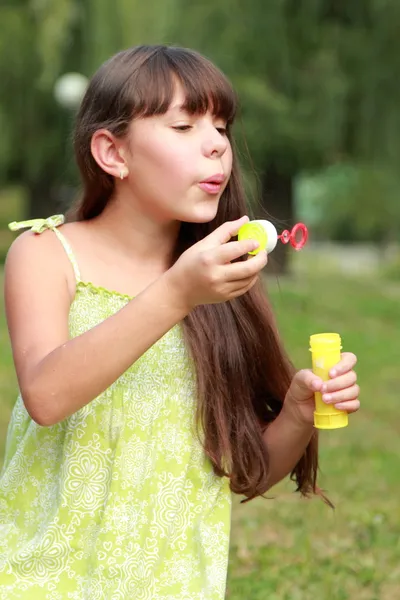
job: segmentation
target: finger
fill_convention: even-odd
[[[245,255],[259,247],[259,243],[254,240],[247,239],[239,241],[230,242],[220,245],[215,251],[215,258],[218,263],[222,264],[226,264],[240,257]]]
[[[334,404],[351,400],[357,399],[359,395],[360,390],[359,386],[356,384],[349,387],[336,392],[327,394],[323,394],[322,397],[323,401],[328,404]]]
[[[327,392],[328,393],[340,390],[349,387],[353,385],[357,382],[357,375],[355,371],[351,371],[343,375],[338,376],[333,379],[326,381],[323,385],[321,390],[323,393]]]
[[[223,244],[227,242],[233,237],[237,235],[240,228],[242,226],[249,221],[248,216],[242,216],[241,218],[234,221],[229,221],[224,223],[210,234],[206,237],[209,241],[216,242],[220,244]]]
[[[250,259],[249,260],[230,264],[224,266],[224,276],[226,281],[238,281],[252,277],[260,272],[260,270],[268,263],[268,257],[266,252],[262,251]]]
[[[242,295],[251,289],[255,284],[258,280],[258,275],[252,277],[245,280],[242,280],[241,285],[233,288],[232,289],[230,294],[231,298],[233,298]]]
[[[314,393],[316,391],[320,390],[322,385],[322,380],[318,377],[315,376],[311,369],[304,369],[297,372],[293,378],[290,388],[290,394],[293,400],[298,401],[296,402],[307,400],[310,396],[310,392]]]
[[[353,413],[359,410],[360,406],[360,401],[357,399],[350,401],[336,404],[335,407],[336,408],[340,410],[343,410],[349,413]]]
[[[339,375],[343,374],[353,369],[357,363],[357,358],[355,354],[346,352],[341,354],[342,358],[341,361],[336,364],[330,371],[329,374],[331,377],[335,377]]]

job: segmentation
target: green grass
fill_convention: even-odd
[[[335,512],[316,499],[310,501],[301,499],[292,492],[293,486],[286,481],[271,492],[272,500],[259,499],[242,506],[236,501],[233,513],[232,543],[227,597],[231,600],[397,600],[400,596],[400,528],[399,425],[398,414],[400,371],[399,305],[400,287],[380,281],[354,280],[325,276],[309,276],[298,278],[268,284],[282,333],[290,353],[298,367],[309,366],[308,338],[311,333],[333,331],[341,333],[345,350],[354,351],[359,357],[358,372],[361,387],[362,411],[352,417],[348,429],[321,433],[321,474],[320,483],[336,506]]]
[[[342,336],[345,350],[355,351],[359,358],[358,372],[362,393],[362,410],[352,418],[348,429],[321,433],[321,484],[337,508],[333,511],[317,499],[305,500],[293,493],[293,484],[285,481],[272,491],[270,500],[258,499],[242,506],[235,498],[232,525],[232,537],[227,599],[234,600],[397,600],[400,596],[400,509],[399,444],[400,422],[398,418],[400,371],[400,340],[399,315],[400,287],[377,280],[352,280],[336,276],[303,274],[292,279],[268,282],[270,293],[288,350],[299,368],[309,366],[308,338],[310,334],[329,330],[339,332]],[[10,409],[15,398],[15,380],[3,312],[1,310],[0,333],[0,383],[1,399],[0,424],[1,456]]]

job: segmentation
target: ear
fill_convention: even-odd
[[[124,149],[122,146],[122,142],[106,129],[99,129],[93,134],[91,141],[91,151],[95,160],[102,170],[114,177],[122,178],[128,175],[128,170],[125,159]]]

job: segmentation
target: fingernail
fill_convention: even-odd
[[[322,398],[325,403],[329,403],[331,401],[332,397],[330,394],[324,394],[322,397]]]
[[[332,377],[336,377],[337,373],[337,370],[336,369],[332,369],[330,372],[330,376]]]
[[[251,243],[251,247],[253,250],[258,248],[260,244],[258,243],[260,242],[254,241]]]
[[[323,393],[324,392],[327,390],[327,385],[325,384],[324,383],[321,389]]]

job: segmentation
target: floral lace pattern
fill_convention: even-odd
[[[0,600],[223,600],[225,592],[229,541],[231,495],[227,479],[216,477],[195,433],[195,388],[193,366],[185,348],[181,327],[177,325],[159,340],[106,391],[66,420],[52,427],[41,427],[31,420],[19,395],[13,411],[7,438],[5,458],[0,479]],[[83,283],[77,286],[75,299],[71,306],[69,324],[71,338],[82,334],[119,310],[129,301],[129,297]],[[50,229],[61,225],[45,219]]]

